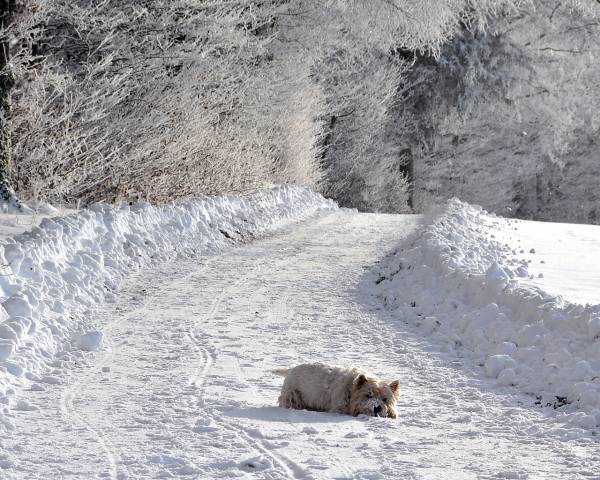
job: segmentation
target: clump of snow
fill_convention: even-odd
[[[98,331],[91,331],[80,335],[77,339],[77,347],[82,350],[87,351],[98,351],[101,347],[103,336],[102,332]]]
[[[0,469],[4,469],[7,470],[13,467],[14,467],[15,463],[13,457],[13,456],[6,452],[0,452]]]
[[[28,204],[21,202],[17,205],[12,205],[8,203],[0,201],[0,239],[5,239],[9,237],[24,233],[39,225],[44,218],[60,216],[75,212],[75,210],[69,209],[58,209],[46,203],[41,202]]]
[[[517,221],[500,218],[454,199],[449,202],[445,211],[412,238],[393,256],[380,275],[379,288],[386,305],[400,319],[416,326],[421,333],[437,339],[444,349],[470,359],[474,368],[504,386],[513,386],[536,397],[537,401],[563,421],[584,428],[600,426],[600,305],[577,305],[521,281],[529,276],[529,263],[518,255],[519,247],[506,240]],[[437,322],[433,329],[432,318]]]
[[[505,354],[500,354],[496,355],[492,355],[488,357],[485,363],[485,367],[487,376],[495,378],[498,378],[499,374],[508,369],[514,372],[514,368],[517,364],[515,360],[509,355]]]
[[[34,411],[39,409],[35,406],[30,404],[27,400],[21,399],[19,400],[18,400],[14,408],[15,410],[28,411]]]
[[[181,256],[215,253],[231,245],[272,232],[292,222],[302,220],[319,211],[337,209],[335,203],[303,187],[281,186],[242,195],[200,198],[161,206],[155,206],[142,202],[117,208],[104,204],[98,204],[74,214],[58,218],[46,218],[29,232],[0,240],[0,369],[0,398],[26,383],[37,374],[48,370],[56,354],[74,345],[83,350],[92,351],[100,348],[101,334],[91,322],[90,308],[112,298],[121,281],[130,271]]]
[[[15,343],[9,339],[0,338],[0,362],[8,359],[11,355],[15,347]],[[0,328],[4,326],[0,325]],[[2,335],[1,331],[0,335]]]
[[[591,317],[588,323],[588,334],[589,338],[595,341],[600,339],[600,316],[596,316],[592,318]]]

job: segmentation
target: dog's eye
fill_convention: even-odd
[[[370,399],[371,398],[373,398],[373,394],[372,392],[368,392],[366,395],[366,397]]]

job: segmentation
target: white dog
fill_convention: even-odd
[[[273,373],[286,377],[278,400],[280,407],[285,408],[332,412],[356,416],[362,414],[371,416],[397,418],[396,403],[399,397],[399,381],[394,381],[388,384],[376,377],[358,368],[348,368],[329,366],[318,363],[313,364],[302,364],[290,369],[276,369]]]

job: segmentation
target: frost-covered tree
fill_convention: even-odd
[[[412,206],[411,192],[413,151],[424,122],[406,108],[417,95],[426,75],[421,70],[413,74],[415,57],[437,59],[447,44],[461,32],[484,32],[492,18],[514,12],[524,2],[493,0],[475,2],[459,0],[430,1],[414,0],[376,0],[372,2],[334,0],[327,2],[295,2],[289,13],[295,20],[284,32],[288,43],[303,52],[302,61],[310,63],[314,81],[320,90],[322,98],[321,127],[322,166],[324,173],[323,191],[345,205],[367,210],[398,212],[409,211]]]
[[[600,53],[598,12],[600,5],[590,2],[579,4],[555,1],[525,5],[515,13],[497,18],[485,32],[463,32],[443,49],[439,59],[417,59],[414,72],[426,78],[413,98],[417,101],[405,104],[405,114],[414,115],[422,125],[421,132],[412,142],[417,155],[415,193],[417,209],[452,196],[457,196],[500,213],[529,218],[598,221],[598,200],[592,180],[599,172],[600,165],[595,144],[598,132],[600,104],[596,93],[600,75],[595,61]]]
[[[405,49],[435,56],[460,27],[486,24],[487,17],[519,2],[503,0],[477,2],[448,0],[442,2],[407,0],[292,2],[280,0],[260,1],[139,0],[121,1],[50,0],[33,2],[39,20],[20,30],[26,45],[13,57],[18,83],[14,91],[14,179],[23,195],[70,201],[143,197],[158,200],[194,194],[248,189],[271,182],[297,181],[321,188],[346,204],[369,210],[406,211],[409,201],[407,148],[397,141],[409,124],[397,116],[398,104],[407,95],[406,60],[396,52]]]
[[[271,183],[293,182],[311,185],[345,205],[372,211],[405,212],[457,195],[496,210],[530,217],[559,204],[572,211],[583,194],[566,195],[582,171],[596,169],[590,158],[597,132],[597,98],[589,96],[597,83],[597,1],[478,0],[328,0],[324,1],[248,0],[100,0],[31,0],[30,15],[14,31],[12,66],[17,84],[12,91],[13,179],[21,195],[70,202],[146,198],[159,201],[196,194],[247,190]],[[592,218],[593,194],[590,199],[580,218]]]
[[[10,66],[10,50],[9,31],[16,8],[15,2],[11,0],[0,0],[0,201],[6,202],[14,199],[14,194],[11,189],[9,177],[11,164],[11,131],[9,123],[10,113],[10,96],[12,87],[14,82],[12,72]]]

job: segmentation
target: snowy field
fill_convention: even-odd
[[[496,219],[496,227],[490,229],[490,235],[494,235],[497,240],[509,244],[516,254],[517,258],[527,262],[529,276],[519,277],[519,283],[524,286],[533,286],[556,296],[560,296],[566,301],[582,304],[600,304],[600,227],[595,225],[554,223],[515,220],[509,221]]]
[[[556,238],[564,238],[566,249],[558,249],[529,222],[506,221],[454,200],[432,221],[413,215],[375,215],[337,209],[334,204],[304,189],[280,187],[243,197],[208,198],[159,208],[144,204],[119,209],[103,206],[59,219],[44,221],[30,233],[3,240],[2,306],[0,384],[0,479],[254,478],[258,479],[537,478],[598,478],[600,455],[598,445],[600,348],[598,306],[569,303],[578,299],[549,290],[567,285],[574,291],[591,262],[559,263],[568,250],[592,252],[597,230],[556,224]],[[275,407],[282,380],[270,370],[309,361],[359,365],[388,380],[400,379],[401,395],[398,420],[285,410]],[[592,280],[586,280],[590,296],[580,298],[593,303]],[[571,232],[581,247],[565,242]]]

